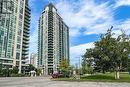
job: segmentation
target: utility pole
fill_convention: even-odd
[[[80,75],[81,75],[80,64],[81,63],[80,60],[80,55],[79,57],[79,80],[81,76]]]

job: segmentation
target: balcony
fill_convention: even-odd
[[[23,54],[25,56],[29,54],[28,52],[22,52],[22,56]]]
[[[29,24],[30,24],[30,21],[31,19],[27,17],[25,17],[24,21]]]
[[[29,34],[31,33],[27,30],[25,29],[24,29],[24,33]]]
[[[25,6],[25,10],[29,12],[31,11],[29,7],[26,5]]]
[[[23,33],[23,36],[27,38],[29,38],[29,34],[25,33]]]
[[[23,44],[28,45],[29,43],[29,41],[24,41],[23,39]]]
[[[27,26],[29,28],[30,27],[30,23],[26,22],[25,21],[24,26]]]
[[[23,40],[28,41],[29,41],[29,38],[23,37]]]
[[[31,17],[30,14],[29,14],[25,12],[24,16],[25,14],[25,18],[26,17],[30,18]]]

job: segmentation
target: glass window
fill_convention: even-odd
[[[5,18],[2,18],[1,26],[4,26],[5,22]]]
[[[21,35],[21,29],[18,29],[18,35]]]
[[[23,8],[20,8],[20,13],[23,14]]]
[[[9,20],[6,20],[6,26],[9,27]]]
[[[19,59],[20,55],[20,53],[16,53],[16,59]]]
[[[17,40],[17,42],[20,43],[21,41],[21,39],[18,35]]]
[[[15,9],[15,13],[17,13],[17,6]]]
[[[22,15],[20,13],[19,17],[22,21]]]
[[[20,46],[21,45],[17,44],[17,49],[20,49]]]

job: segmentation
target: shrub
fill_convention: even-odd
[[[39,77],[42,72],[42,70],[40,69],[36,69],[36,73]]]

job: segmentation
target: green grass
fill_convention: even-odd
[[[66,78],[61,78],[55,79],[53,80],[64,81],[85,81],[98,82],[126,82],[130,83],[130,74],[126,73],[122,73],[124,72],[120,73],[120,79],[119,80],[115,80],[114,75],[114,73],[105,73],[107,74],[98,73],[94,75],[86,76],[81,76],[81,78],[80,79]]]

